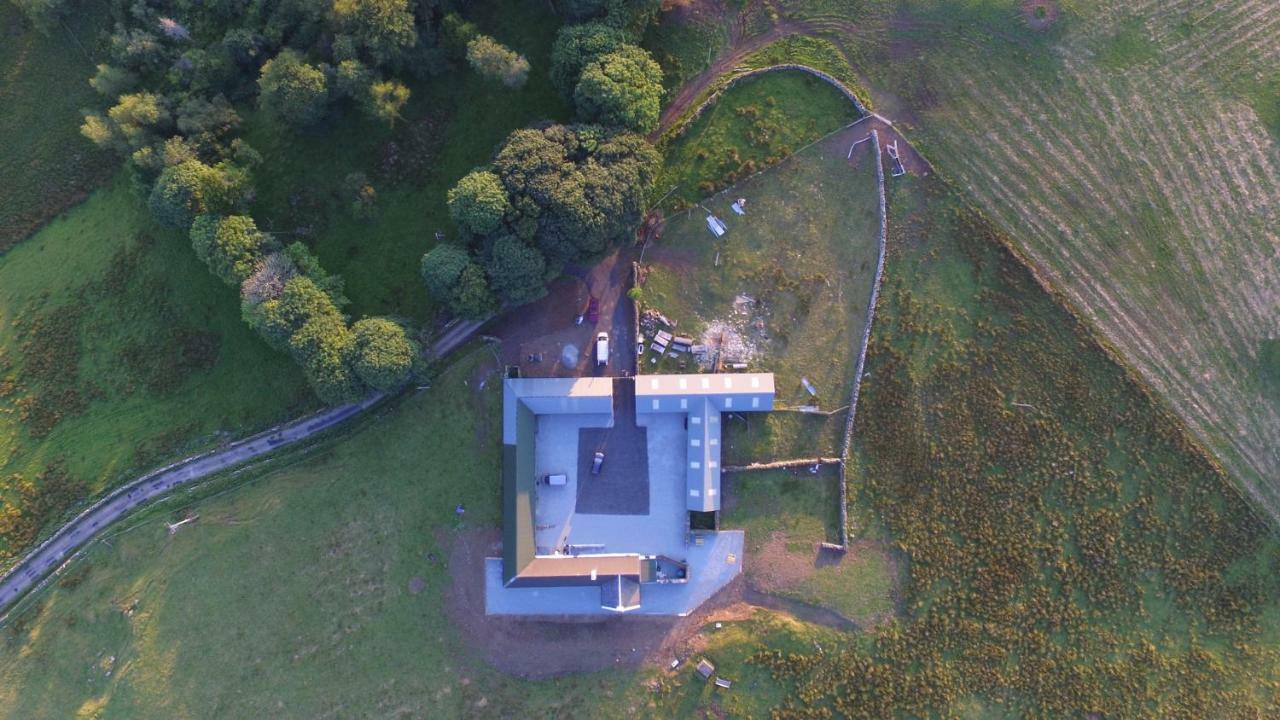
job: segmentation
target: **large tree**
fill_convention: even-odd
[[[616,50],[627,42],[627,34],[620,29],[598,22],[566,26],[559,31],[552,50],[550,76],[553,84],[565,97],[572,97],[583,68],[600,57]]]
[[[510,207],[505,188],[499,178],[491,172],[483,170],[476,170],[463,177],[448,193],[447,200],[451,217],[458,226],[475,235],[486,235],[498,229]]]
[[[309,383],[318,397],[327,404],[337,404],[358,400],[367,392],[367,388],[357,375],[354,368],[355,350],[355,337],[341,318],[325,314],[313,317],[294,333],[289,341],[290,351],[302,366]]]
[[[354,368],[361,380],[372,388],[385,391],[391,390],[401,385],[408,379],[419,351],[417,343],[410,339],[401,325],[386,318],[365,318],[353,324],[351,328],[355,344]]]
[[[335,318],[340,322],[345,322],[341,312],[335,304],[331,296],[313,280],[305,275],[290,277],[284,284],[279,296],[256,303],[246,300],[242,308],[245,320],[268,341],[270,345],[278,349],[286,349],[293,334],[311,319],[321,316]]]
[[[513,235],[503,235],[494,242],[489,254],[487,269],[493,289],[508,306],[519,306],[536,300],[546,295],[546,262],[542,253]]]
[[[495,172],[502,180],[517,214],[511,226],[519,232],[527,224],[532,224],[537,243],[552,264],[557,266],[592,257],[625,238],[639,221],[645,196],[661,161],[657,153],[642,137],[627,133],[612,135],[595,126],[551,126],[540,129],[523,129],[512,132],[493,160]]]
[[[286,49],[263,65],[258,82],[260,92],[259,101],[263,108],[289,123],[297,125],[313,124],[324,116],[329,102],[329,92],[325,73],[318,67],[308,64],[301,54],[291,49]]]
[[[620,126],[633,131],[644,133],[652,132],[658,126],[663,89],[661,69],[648,52],[634,45],[625,45],[586,64],[574,92],[575,103],[579,114],[584,119],[610,126]]]
[[[251,275],[263,257],[273,247],[270,238],[259,230],[251,217],[240,215],[224,217],[212,215],[201,215],[193,222],[190,234],[192,244],[198,258],[204,262],[214,274],[228,284],[238,286]]]
[[[441,243],[422,257],[421,273],[429,294],[432,298],[448,307],[460,316],[472,319],[483,319],[494,311],[496,303],[486,280],[483,269],[468,255],[465,249],[449,243]]]
[[[240,204],[247,187],[247,175],[239,169],[225,164],[209,166],[196,159],[189,159],[174,165],[167,167],[160,173],[149,196],[149,206],[155,218],[163,224],[186,230],[197,215],[209,213],[223,214],[231,212]]]

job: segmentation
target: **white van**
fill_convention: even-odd
[[[608,359],[608,344],[609,338],[607,332],[601,332],[597,335],[596,342],[596,346],[597,366],[603,366],[607,365]]]

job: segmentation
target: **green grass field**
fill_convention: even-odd
[[[186,239],[153,224],[122,177],[0,258],[0,422],[0,496],[26,512],[45,513],[36,519],[39,526],[56,518],[66,506],[181,454],[237,437],[316,406],[296,366],[284,355],[273,352],[240,321],[237,291],[222,284],[195,258]],[[14,473],[34,480],[49,467],[65,473],[81,490],[43,512],[16,496]],[[7,556],[18,549],[6,536],[0,554]]]
[[[763,669],[744,662],[763,643],[793,651],[842,642],[834,633],[762,614],[708,635],[703,653],[742,685],[732,693],[717,695],[685,665],[677,672],[606,672],[541,682],[524,682],[500,675],[473,658],[442,610],[447,547],[454,532],[500,523],[499,387],[488,350],[475,349],[442,374],[432,390],[403,398],[348,437],[187,508],[200,518],[171,537],[163,525],[171,513],[163,507],[146,513],[89,551],[54,589],[0,633],[0,718],[294,717],[345,716],[593,718],[620,705],[637,717],[685,717],[716,706],[741,715],[781,702],[781,689]],[[427,582],[420,595],[408,593],[408,580],[416,575]],[[468,509],[461,522],[452,511],[458,502]],[[474,390],[487,372],[486,390]]]
[[[721,527],[745,529],[747,555],[744,561],[744,573],[753,586],[762,591],[831,609],[864,626],[892,617],[892,594],[896,571],[885,549],[872,542],[862,542],[842,558],[817,553],[818,543],[838,541],[838,473],[833,466],[825,466],[816,476],[804,471],[761,471],[734,474],[728,485]],[[863,540],[869,535],[864,527]]]
[[[687,207],[766,167],[776,164],[796,150],[857,119],[857,112],[842,94],[817,78],[798,72],[777,72],[746,80],[731,88],[665,149],[666,165],[654,191],[660,194],[670,193],[667,207]]]
[[[95,0],[79,4],[67,23],[45,36],[29,28],[22,13],[11,3],[0,4],[0,114],[0,137],[4,137],[4,151],[0,153],[0,254],[25,237],[50,218],[72,205],[110,176],[118,162],[106,153],[99,152],[79,135],[80,109],[98,104],[99,98],[87,82],[100,58],[98,33],[109,19],[108,3]]]
[[[860,342],[875,264],[878,223],[874,171],[867,160],[850,164],[846,157],[848,134],[832,136],[762,173],[745,179],[702,203],[728,224],[730,230],[719,242],[709,233],[701,206],[668,216],[661,239],[645,252],[647,274],[642,290],[642,307],[655,309],[678,322],[678,332],[698,339],[709,326],[727,325],[757,350],[749,366],[775,373],[778,405],[793,407],[816,404],[824,411],[836,411],[847,405],[852,386],[853,363]],[[726,462],[837,455],[844,426],[843,412],[827,416],[778,411],[743,426],[732,424],[726,442]],[[695,371],[697,366],[686,356],[667,356],[655,365],[652,350],[640,358],[644,372],[677,371]],[[732,214],[728,204],[740,196],[749,200],[745,217]],[[808,396],[800,379],[807,378],[817,387],[818,399]],[[755,299],[751,307],[734,309],[739,294]]]
[[[1280,198],[1276,78],[1280,76],[1280,16],[1268,0],[1232,0],[1226,3],[1132,3],[1110,0],[1058,3],[1062,15],[1044,32],[1028,28],[1017,0],[872,2],[848,3],[790,0],[775,4],[786,21],[838,43],[864,78],[881,112],[897,121],[942,174],[955,180],[999,226],[1036,269],[1192,429],[1273,519],[1280,519],[1280,401],[1264,392],[1258,347],[1280,329],[1274,209]]]

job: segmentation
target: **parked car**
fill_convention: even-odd
[[[587,313],[587,320],[593,324],[598,322],[599,318],[599,303],[597,297],[590,297]]]
[[[608,359],[608,345],[609,337],[607,332],[601,332],[597,335],[596,342],[596,346],[597,366],[603,366],[607,365]]]
[[[598,475],[602,467],[604,461],[605,455],[603,451],[598,451],[594,453],[591,471],[591,475]]]

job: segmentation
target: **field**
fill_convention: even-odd
[[[161,522],[179,513],[161,507],[93,550],[2,633],[0,708],[18,718],[60,717],[99,709],[104,717],[343,716],[358,706],[376,714],[428,712],[437,717],[597,717],[602,711],[642,717],[757,716],[807,703],[859,717],[927,714],[1041,716],[1197,717],[1277,713],[1265,684],[1280,679],[1280,590],[1274,565],[1280,543],[1167,418],[1037,285],[964,201],[935,181],[895,180],[890,197],[892,252],[864,387],[851,492],[862,538],[885,533],[901,550],[908,571],[903,618],[866,634],[845,635],[772,615],[725,609],[725,628],[690,638],[687,659],[706,654],[736,685],[720,695],[682,669],[670,674],[653,667],[525,682],[490,671],[472,655],[440,606],[451,575],[442,561],[453,538],[499,523],[496,386],[487,351],[473,352],[446,371],[433,389],[406,398],[347,437],[185,509],[200,518],[169,538]],[[816,537],[830,531],[802,517],[812,499],[783,506],[782,520]],[[738,515],[747,527],[763,522],[760,497],[747,495]]]
[[[743,566],[747,581],[755,590],[817,606],[828,608],[864,627],[892,618],[896,566],[891,555],[864,525],[860,539],[843,557],[817,550],[819,542],[839,543],[837,484],[839,477],[834,466],[826,466],[815,475],[806,470],[736,473],[726,481],[726,499],[721,526],[745,529],[747,554]]]
[[[801,72],[777,72],[746,80],[733,87],[667,147],[665,171],[656,184],[656,192],[669,195],[669,207],[687,207],[764,168],[776,164],[800,148],[857,119],[857,112],[843,95],[822,81]]]
[[[478,661],[443,610],[450,575],[445,562],[454,537],[499,524],[499,386],[489,351],[477,348],[440,376],[434,389],[405,398],[343,440],[291,461],[179,511],[175,502],[142,515],[91,550],[34,608],[0,631],[0,717],[29,719],[98,714],[102,717],[344,717],[362,713],[380,716],[590,718],[620,705],[634,715],[675,718],[709,705],[758,709],[782,701],[781,687],[745,660],[760,640],[798,652],[818,641],[833,647],[842,640],[831,631],[739,610],[720,632],[701,636],[694,646],[744,687],[720,699],[684,665],[677,673],[608,671],[541,682],[525,682],[499,674]],[[163,522],[188,511],[200,518],[170,537]],[[460,519],[453,511],[459,502],[467,509]]]
[[[1061,13],[1043,30],[1032,30],[1017,0],[868,2],[854,4],[794,0],[773,4],[785,33],[829,36],[863,75],[880,111],[902,124],[927,157],[993,219],[1036,270],[1189,426],[1273,519],[1280,519],[1280,396],[1264,392],[1259,350],[1263,340],[1280,334],[1280,307],[1275,256],[1280,240],[1275,217],[1280,199],[1276,79],[1280,74],[1279,15],[1268,0],[1157,3],[1096,0],[1060,4]],[[741,12],[758,19],[755,2]]]
[[[644,253],[646,273],[641,292],[641,307],[656,310],[678,323],[677,333],[718,342],[722,331],[754,350],[749,366],[775,373],[779,406],[817,405],[831,416],[779,411],[751,421],[744,429],[734,424],[726,441],[726,462],[837,455],[845,423],[840,409],[847,405],[852,387],[853,364],[861,337],[875,264],[878,221],[874,171],[864,147],[851,163],[845,156],[856,129],[829,137],[763,173],[747,178],[690,210],[669,216],[660,239]],[[641,360],[643,372],[692,371],[697,367],[686,355],[668,356],[655,365],[656,354],[649,350]],[[730,228],[719,242],[708,232],[702,207],[711,208]],[[738,217],[728,207],[735,198],[747,198],[747,215]],[[801,379],[806,378],[818,389],[816,400],[805,391]]]
[[[237,292],[216,280],[191,252],[188,241],[155,225],[122,178],[0,257],[0,479],[0,494],[24,514],[17,528],[7,525],[0,541],[0,558],[7,558],[65,510],[108,487],[179,455],[239,436],[314,407],[315,403],[291,360],[268,349],[240,320]],[[15,474],[34,482],[36,494],[23,493]]]
[[[25,18],[13,3],[0,3],[0,123],[0,137],[5,138],[4,152],[0,153],[0,254],[21,240],[53,216],[77,202],[112,174],[118,162],[82,139],[78,129],[81,122],[80,109],[98,103],[98,96],[87,83],[99,55],[97,34],[109,17],[106,2],[84,2],[67,24],[45,37],[27,26]]]

